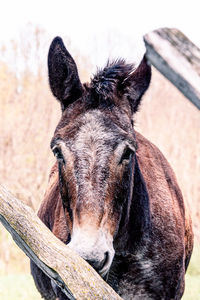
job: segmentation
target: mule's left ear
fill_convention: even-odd
[[[72,57],[65,47],[63,42],[60,37],[56,37],[52,42],[49,50],[48,59],[48,63],[49,81],[52,92],[54,95],[61,103],[62,111],[71,103],[78,99],[81,95],[83,91],[82,85],[80,81],[76,64]]]
[[[147,60],[145,56],[144,56],[141,62],[134,72],[129,75],[124,81],[123,84],[123,88],[125,92],[125,94],[131,105],[132,111],[133,113],[137,111],[139,105],[142,97],[149,86],[151,78],[151,67]]]

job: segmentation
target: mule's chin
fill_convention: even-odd
[[[107,279],[109,272],[110,268],[105,269],[104,267],[102,270],[98,271],[98,273],[105,281]]]

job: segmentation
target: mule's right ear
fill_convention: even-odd
[[[54,96],[61,102],[61,106],[63,111],[68,105],[76,100],[81,96],[83,92],[83,88],[79,78],[77,67],[75,62],[70,54],[65,47],[63,42],[60,37],[56,37],[52,42],[49,50],[48,59],[48,67],[49,79],[50,87]]]

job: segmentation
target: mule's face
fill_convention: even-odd
[[[75,249],[82,257],[92,263],[94,267],[99,270],[100,274],[105,275],[111,264],[114,255],[113,242],[113,238],[117,231],[121,217],[121,211],[125,200],[124,181],[131,166],[131,159],[135,151],[136,146],[133,136],[125,131],[114,123],[104,112],[96,109],[88,111],[79,115],[76,119],[56,131],[55,135],[52,141],[52,149],[59,161],[60,179],[61,185],[60,185],[63,202],[67,201],[66,206],[71,215],[71,242],[68,244]]]
[[[49,74],[50,84],[53,94],[60,100],[63,112],[61,120],[58,125],[51,143],[51,148],[58,160],[59,168],[60,191],[64,207],[67,211],[71,229],[71,239],[68,245],[73,248],[76,252],[90,263],[103,277],[107,274],[111,265],[114,255],[113,240],[118,232],[124,210],[128,211],[128,201],[132,196],[133,172],[136,147],[132,126],[132,114],[137,108],[140,99],[149,84],[150,76],[150,69],[144,61],[134,74],[141,81],[139,90],[136,86],[137,81],[132,73],[132,66],[126,64],[122,61],[108,66],[101,72],[95,76],[90,85],[83,87],[80,83],[76,66],[72,58],[65,48],[61,39],[56,38],[51,45],[49,55]],[[141,73],[144,73],[144,81]]]

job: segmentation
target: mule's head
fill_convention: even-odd
[[[118,60],[112,63],[108,63],[106,67],[95,75],[89,84],[82,85],[79,79],[77,68],[73,59],[66,49],[60,38],[55,38],[50,47],[48,61],[50,87],[56,98],[60,101],[62,109],[62,116],[51,143],[51,147],[58,161],[59,171],[60,192],[64,208],[68,217],[71,234],[69,245],[93,266],[102,276],[106,275],[110,267],[115,253],[113,243],[119,232],[122,223],[128,222],[130,203],[132,198],[133,182],[134,156],[136,149],[136,143],[133,130],[133,114],[136,112],[142,96],[148,87],[151,75],[151,70],[144,57],[138,68],[134,69],[132,65],[126,64],[124,60]]]

